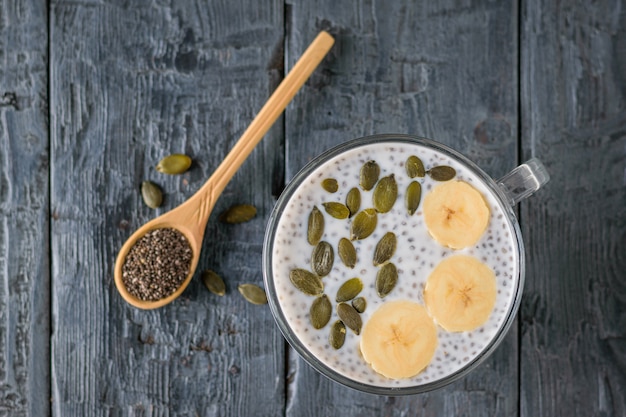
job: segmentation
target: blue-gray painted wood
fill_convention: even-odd
[[[626,1],[612,1],[561,3],[540,1],[523,5],[521,92],[524,157],[537,156],[544,161],[552,175],[552,180],[543,191],[522,205],[522,225],[527,244],[528,266],[526,289],[521,311],[521,416],[581,415],[626,416],[626,258]]]
[[[245,1],[102,2],[56,2],[51,9],[51,45],[52,165],[51,202],[53,217],[51,232],[53,273],[52,406],[54,416],[165,415],[279,415],[284,412],[284,342],[267,307],[248,304],[237,291],[237,285],[246,282],[262,284],[261,247],[265,222],[274,201],[269,178],[281,165],[275,166],[276,152],[282,150],[282,131],[279,124],[251,155],[218,202],[207,229],[198,272],[208,267],[223,275],[229,292],[222,298],[211,294],[202,284],[198,274],[180,299],[156,311],[141,311],[126,304],[115,290],[112,277],[114,260],[124,240],[144,222],[184,201],[207,179],[246,128],[282,76],[281,66],[269,65],[283,54],[283,3],[265,1],[262,7]],[[241,225],[218,224],[216,214],[235,203],[251,203],[259,208],[255,220]],[[189,154],[195,163],[183,176],[165,176],[153,168],[164,155],[177,152]],[[165,206],[155,211],[144,206],[138,188],[146,178],[160,185],[165,192]]]
[[[50,285],[48,231],[49,170],[48,161],[48,126],[47,15],[45,2],[34,0],[21,1],[2,0],[0,6],[0,416],[46,416],[49,412],[50,383],[49,360],[49,309]]]

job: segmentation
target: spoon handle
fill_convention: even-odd
[[[235,145],[203,187],[199,190],[199,194],[207,194],[211,206],[236,172],[255,147],[282,113],[288,104],[326,55],[334,43],[333,36],[322,30],[273,93]]]

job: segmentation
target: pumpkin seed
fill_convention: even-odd
[[[220,214],[219,219],[221,221],[228,224],[234,224],[243,223],[249,221],[256,216],[257,210],[255,206],[247,204],[241,204],[232,206]]]
[[[322,296],[315,299],[312,304],[310,310],[310,319],[312,326],[316,329],[320,329],[324,327],[329,321],[331,317],[332,311],[332,306],[330,301],[327,295],[323,294]]]
[[[302,292],[309,295],[319,295],[323,293],[324,285],[319,277],[311,272],[306,270],[298,268],[290,271],[290,279],[294,286]]]
[[[336,179],[332,178],[328,178],[323,180],[321,184],[324,189],[325,190],[330,193],[334,193],[337,192],[338,188],[338,183]]]
[[[361,292],[363,288],[363,284],[360,278],[353,278],[348,280],[338,289],[336,297],[336,302],[343,302],[351,300],[357,296]]]
[[[427,171],[431,178],[437,181],[446,181],[450,180],[456,176],[456,172],[455,169],[449,166],[438,166],[434,167]]]
[[[214,294],[220,296],[224,296],[226,291],[225,283],[221,277],[215,272],[211,270],[205,270],[202,274],[202,280],[207,289]]]
[[[319,277],[323,277],[329,274],[332,268],[334,261],[334,251],[331,245],[327,242],[321,240],[316,246],[313,251],[311,261],[312,269]]]
[[[405,200],[405,204],[409,215],[413,215],[419,206],[421,199],[421,186],[419,182],[414,181],[409,184],[406,191]]]
[[[377,274],[375,283],[377,292],[380,297],[383,298],[387,295],[393,290],[396,285],[398,279],[398,275],[396,266],[392,263],[387,263],[379,269]]]
[[[412,154],[406,161],[405,167],[407,174],[410,178],[421,177],[425,177],[425,169],[423,163],[420,158]]]
[[[341,238],[338,244],[338,252],[339,256],[345,265],[349,268],[353,268],[356,264],[357,257],[356,250],[354,246],[350,240],[346,238]]]
[[[149,207],[155,209],[161,206],[163,199],[163,195],[161,189],[155,184],[149,181],[143,181],[141,187],[141,192],[144,203]]]
[[[391,210],[397,198],[398,190],[397,184],[393,174],[381,179],[374,190],[372,198],[374,208],[380,213],[385,213]]]
[[[347,193],[346,198],[346,205],[349,210],[349,217],[353,216],[357,213],[360,208],[361,202],[361,194],[358,188],[354,187]]]
[[[322,203],[327,213],[333,217],[337,219],[345,219],[349,217],[350,213],[349,209],[345,205],[341,203],[335,202],[329,202],[325,203]]]
[[[352,305],[358,313],[363,313],[367,307],[367,303],[365,298],[363,297],[358,297],[353,300],[352,301]]]
[[[346,331],[346,327],[342,321],[338,320],[333,323],[330,331],[329,338],[329,344],[335,349],[340,349],[343,345],[345,341]]]
[[[392,257],[395,252],[397,245],[397,240],[396,235],[392,232],[387,232],[380,240],[377,244],[374,251],[373,262],[374,266],[378,266],[383,264],[387,262]]]
[[[253,304],[259,305],[266,304],[268,302],[266,294],[264,290],[258,286],[254,284],[241,284],[238,286],[238,290],[247,301]]]
[[[165,157],[159,161],[155,168],[159,172],[166,174],[173,175],[181,174],[187,171],[191,165],[192,161],[190,157],[186,155],[182,154],[172,154]]]
[[[372,208],[368,208],[358,213],[354,218],[351,225],[351,240],[359,240],[364,239],[371,235],[375,229],[377,224],[377,214],[376,210]]]
[[[362,324],[362,320],[359,314],[353,306],[344,302],[342,302],[337,305],[337,313],[342,322],[349,328],[354,331],[355,334],[359,335],[361,330]]]
[[[325,224],[323,215],[319,209],[315,206],[314,206],[309,216],[308,221],[307,239],[310,245],[316,245],[320,241],[324,231],[324,226]]]
[[[376,162],[372,160],[370,160],[363,165],[360,171],[360,185],[364,190],[368,191],[372,189],[378,180],[380,173],[380,168]]]

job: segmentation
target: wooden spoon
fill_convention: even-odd
[[[170,303],[183,292],[191,280],[197,267],[207,221],[218,198],[234,174],[280,115],[291,100],[323,59],[334,43],[334,39],[326,32],[322,31],[307,49],[262,108],[230,152],[203,186],[188,200],[174,209],[146,223],[134,232],[124,244],[119,253],[115,264],[114,279],[117,288],[121,295],[129,304],[142,309],[154,309]],[[172,294],[165,298],[155,301],[144,301],[131,295],[122,281],[122,267],[129,251],[137,241],[149,231],[157,228],[174,228],[184,234],[188,240],[192,251],[192,258],[189,273],[179,288]]]

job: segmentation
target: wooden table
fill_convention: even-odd
[[[0,0],[0,415],[21,416],[484,416],[626,416],[626,2],[622,0],[576,1],[406,1],[84,0],[78,1]],[[262,284],[261,257],[264,228],[273,205],[284,186],[304,164],[320,152],[354,137],[395,131],[431,137],[462,151],[496,178],[532,156],[540,157],[552,175],[552,182],[518,208],[526,246],[527,268],[525,291],[517,321],[497,351],[470,375],[434,393],[404,397],[377,397],[348,389],[316,373],[286,345],[267,306],[249,305],[237,292],[238,283]],[[310,41],[324,28],[337,38],[332,51],[231,182],[217,204],[216,213],[236,203],[254,204],[259,212],[252,222],[228,226],[210,217],[199,267],[215,269],[227,280],[228,293],[222,298],[208,292],[197,275],[181,298],[160,310],[142,311],[125,304],[113,285],[113,265],[119,247],[137,226],[186,200],[209,176]],[[180,177],[165,177],[152,168],[160,158],[175,151],[193,156],[193,169]],[[144,179],[155,181],[167,193],[163,208],[155,211],[144,206],[138,188]]]

